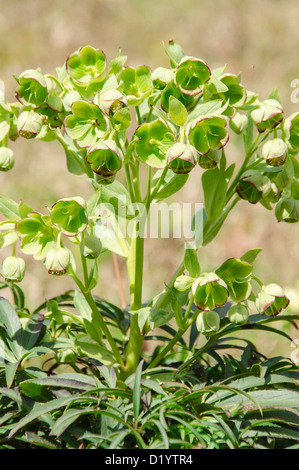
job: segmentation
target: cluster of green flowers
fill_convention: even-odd
[[[155,168],[169,168],[176,173],[189,173],[197,163],[204,169],[217,167],[222,151],[229,139],[229,129],[236,134],[251,133],[253,127],[267,138],[260,153],[256,153],[250,166],[241,177],[237,189],[239,196],[251,203],[260,202],[269,209],[276,203],[276,216],[279,221],[293,222],[299,219],[299,169],[296,157],[299,147],[299,113],[295,113],[285,120],[278,92],[274,91],[266,100],[260,101],[257,95],[245,89],[241,82],[241,76],[226,72],[226,66],[211,70],[204,60],[194,57],[186,56],[179,45],[171,41],[166,52],[170,59],[170,68],[160,67],[152,71],[146,66],[129,67],[125,65],[127,57],[120,53],[108,64],[104,53],[90,46],[82,47],[68,57],[64,65],[57,69],[57,75],[43,74],[40,69],[30,69],[15,77],[18,85],[16,91],[17,102],[9,105],[3,98],[0,104],[1,123],[0,134],[0,170],[5,171],[11,169],[14,163],[14,154],[7,146],[8,138],[22,137],[49,140],[59,139],[81,167],[78,171],[88,172],[103,183],[111,182],[122,166],[125,158],[133,158]],[[133,135],[129,157],[126,152],[128,142],[127,131],[131,126],[134,107],[138,117],[138,127],[129,132]],[[91,165],[92,173],[85,167]]]
[[[104,52],[89,46],[83,47],[71,54],[61,68],[57,68],[56,76],[42,73],[40,69],[28,69],[15,78],[17,82],[16,94],[17,102],[8,104],[2,96],[0,106],[1,123],[0,132],[0,170],[7,171],[14,165],[14,154],[8,147],[8,138],[14,139],[20,136],[27,139],[60,140],[70,158],[77,162],[76,172],[84,172],[102,183],[111,182],[127,158],[142,162],[156,169],[168,168],[179,174],[189,173],[197,164],[206,169],[217,168],[222,152],[229,139],[229,129],[236,134],[252,133],[255,126],[259,135],[265,135],[265,142],[260,153],[252,149],[253,159],[239,179],[236,189],[240,197],[252,203],[260,202],[270,210],[275,203],[275,211],[278,221],[295,222],[299,219],[299,164],[296,158],[299,147],[299,112],[285,119],[278,92],[274,91],[266,100],[260,101],[257,95],[245,89],[241,82],[241,76],[226,72],[226,66],[211,70],[204,60],[186,55],[179,45],[171,41],[166,52],[170,60],[170,68],[160,67],[152,71],[144,65],[135,68],[125,65],[127,57],[120,53],[108,65]],[[130,131],[132,137],[129,145],[127,132],[133,122],[133,108],[138,121],[137,127]]]
[[[89,220],[85,201],[80,197],[66,198],[57,201],[49,210],[49,214],[45,215],[36,212],[27,206],[23,208],[20,204],[19,209],[21,217],[17,220],[6,221],[0,224],[1,235],[1,245],[6,246],[19,240],[21,251],[27,255],[32,255],[34,259],[43,261],[49,274],[58,275],[66,274],[70,268],[75,269],[75,261],[71,250],[65,246],[62,239],[63,235],[72,242],[80,245],[81,255],[88,259],[96,259],[100,254],[102,247],[101,241],[93,234],[94,220]],[[19,282],[23,280],[25,273],[25,261],[21,258],[14,255],[5,258],[2,263],[2,276],[6,281]]]
[[[246,254],[243,258],[231,258],[227,260],[219,267],[215,271],[202,273],[196,278],[190,276],[184,275],[178,277],[175,283],[175,288],[179,291],[183,291],[191,289],[194,300],[194,303],[200,312],[197,318],[196,324],[198,331],[206,335],[211,335],[216,333],[220,327],[220,318],[217,308],[221,307],[230,302],[230,307],[228,311],[228,317],[230,322],[238,325],[246,324],[249,318],[250,303],[253,303],[257,311],[261,314],[265,314],[269,316],[276,316],[289,305],[289,300],[281,287],[276,284],[262,285],[258,293],[254,292],[253,285],[255,279],[261,284],[252,274],[253,268],[253,264],[246,261]]]

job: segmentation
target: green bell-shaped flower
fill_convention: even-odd
[[[30,105],[34,107],[40,107],[46,100],[48,95],[47,84],[46,79],[39,69],[36,70],[30,69],[25,71],[16,79],[19,85],[16,90],[16,95],[18,100],[25,106]]]
[[[122,70],[119,77],[123,84],[123,92],[126,97],[127,102],[129,106],[137,106],[143,102],[150,94],[152,90],[152,85],[151,72],[148,66],[140,65],[135,69],[132,67],[127,67]]]
[[[194,302],[197,307],[202,310],[206,311],[213,310],[217,307],[223,306],[227,302],[228,296],[228,292],[227,287],[225,283],[215,272],[204,273],[204,274],[195,280],[192,286],[192,292],[194,296]]]
[[[236,258],[232,258],[227,260],[216,270],[216,274],[224,281],[227,287],[230,296],[233,301],[238,302],[248,299],[252,291],[251,283],[250,283],[253,266],[249,263],[240,259]]]
[[[65,131],[70,138],[76,141],[77,145],[82,148],[91,146],[92,145],[105,134],[107,127],[107,123],[105,118],[99,107],[96,104],[83,101],[77,101],[72,104],[72,114],[67,116],[64,121],[64,125]]]
[[[263,190],[264,176],[257,170],[247,170],[243,175],[240,180],[236,188],[236,191],[241,198],[248,201],[252,204],[255,204],[260,201],[263,195]]]
[[[278,202],[275,207],[275,215],[278,221],[281,222],[281,221],[289,223],[295,223],[299,221],[299,200],[292,198],[294,197],[287,196],[283,196]]]
[[[159,67],[153,71],[151,75],[152,82],[153,86],[156,90],[160,91],[164,90],[168,83],[169,83],[173,82],[174,76],[174,70],[172,69],[168,69],[163,67]]]
[[[15,229],[18,236],[21,240],[21,248],[24,253],[27,254],[33,255],[34,259],[39,260],[44,259],[48,251],[52,248],[55,238],[53,227],[49,216],[44,216],[38,213],[31,212],[23,219],[16,223]]]
[[[86,234],[88,235],[85,235],[81,243],[81,249],[82,255],[88,259],[96,259],[100,255],[102,248],[102,244],[99,238],[98,238],[94,235],[90,234]]]
[[[222,148],[227,144],[229,137],[226,127],[226,121],[223,117],[215,116],[203,116],[191,124],[191,125],[188,131],[191,144],[196,148],[199,154],[203,155],[207,154],[211,150],[218,150]]]
[[[196,326],[198,331],[203,334],[209,336],[215,334],[219,330],[220,326],[220,318],[217,312],[213,311],[202,311],[204,312],[200,312],[196,320]]]
[[[261,314],[265,314],[269,316],[276,316],[284,309],[288,306],[290,301],[285,294],[284,290],[280,286],[276,284],[270,284],[263,287],[261,291],[258,295],[256,299],[256,305],[257,309]]]
[[[216,168],[221,158],[221,151],[217,150],[211,150],[213,149],[209,150],[207,154],[203,155],[197,154],[197,160],[200,167],[204,169],[211,169]]]
[[[5,172],[6,172],[12,169],[14,165],[15,161],[15,159],[14,152],[10,149],[6,147],[0,147],[0,171]]]
[[[240,304],[238,304],[231,307],[228,312],[228,317],[230,322],[238,325],[242,325],[246,323],[247,323],[249,316],[249,312],[248,308],[244,305]]]
[[[108,139],[106,140],[101,140],[97,142],[91,147],[89,149],[86,158],[87,163],[91,164],[93,171],[97,174],[104,178],[114,177],[115,174],[121,169],[123,160],[122,155],[120,150],[117,146],[114,140]]]
[[[199,94],[202,90],[202,85],[209,80],[211,73],[210,69],[206,63],[202,60],[194,57],[184,56],[178,65],[175,75],[175,83],[180,89],[184,94],[191,95],[195,95]]]
[[[100,50],[94,48],[90,46],[84,46],[73,53],[69,56],[66,62],[66,69],[68,73],[76,83],[80,86],[84,86],[88,85],[93,82],[97,82],[101,81],[105,79],[106,58],[104,53]]]
[[[179,174],[184,174],[189,173],[193,169],[196,164],[197,160],[197,150],[191,145],[186,144],[179,142],[177,142],[167,151],[166,156],[166,161],[167,165],[174,173]]]
[[[279,138],[274,139],[270,140],[265,143],[262,149],[262,155],[265,159],[268,165],[273,166],[282,166],[284,163],[287,155],[288,149],[287,144],[283,140]]]
[[[273,129],[281,123],[283,119],[283,109],[281,104],[277,100],[273,99],[267,99],[260,103],[258,107],[251,112],[251,117],[256,125],[259,132],[263,132],[267,129]]]
[[[174,143],[174,137],[165,124],[160,120],[158,119],[149,123],[145,123],[139,126],[136,131],[135,134],[138,139],[135,144],[136,153],[141,160],[149,165],[156,168],[164,168],[166,165],[166,154],[169,149]]]
[[[36,137],[41,131],[44,123],[44,119],[43,116],[33,111],[25,110],[19,114],[17,122],[17,126],[18,134],[22,137],[27,139],[31,139]]]
[[[60,275],[66,274],[70,264],[71,258],[71,252],[67,249],[60,247],[56,247],[49,250],[46,257],[45,261],[45,265],[47,269],[49,274],[61,276]]]
[[[80,197],[75,197],[71,198],[65,198],[61,199],[52,206],[50,215],[52,223],[59,228],[64,235],[71,237],[77,236],[78,234],[83,232],[87,228],[88,220],[86,211],[85,206],[85,201]]]
[[[22,281],[25,275],[25,262],[22,258],[14,256],[8,256],[3,260],[2,265],[2,275],[6,281],[18,282]]]

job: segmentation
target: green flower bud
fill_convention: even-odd
[[[197,279],[195,281],[192,286],[192,292],[194,296],[194,302],[197,307],[202,310],[207,311],[213,310],[214,308],[222,306],[227,302],[228,296],[228,292],[227,287],[225,283],[219,276],[212,272],[208,273],[205,273]]]
[[[284,309],[288,306],[290,301],[286,296],[283,290],[279,285],[275,284],[270,284],[263,287],[261,291],[258,295],[256,299],[256,305],[257,309],[261,314],[265,314],[269,316],[276,316]]]
[[[10,149],[5,147],[0,147],[0,171],[1,171],[5,172],[10,170],[13,168],[15,160],[14,152]]]
[[[110,177],[114,175],[121,169],[122,165],[122,155],[120,150],[116,144],[113,140],[107,139],[108,140],[99,141],[89,149],[86,157],[86,161],[91,164],[94,172],[104,177]]]
[[[213,311],[202,311],[204,312],[200,312],[196,320],[196,324],[197,330],[201,333],[205,335],[212,335],[216,333],[219,329],[220,327],[220,318],[217,312]]]
[[[237,113],[230,119],[230,123],[229,123],[232,130],[237,134],[242,134],[247,129],[248,125],[248,119],[246,115],[238,113]]]
[[[21,112],[18,118],[17,122],[17,126],[18,134],[22,137],[28,139],[35,138],[40,132],[42,128],[43,124],[43,117],[39,114],[33,111],[29,111],[25,110],[26,111]]]
[[[23,280],[25,273],[25,261],[21,258],[14,256],[9,256],[4,259],[2,263],[2,275],[6,281],[20,282]]]
[[[262,149],[262,155],[266,160],[267,164],[274,166],[281,166],[284,164],[287,154],[288,150],[287,145],[283,140],[279,138],[275,138],[275,139],[267,141],[264,145]]]
[[[61,247],[57,247],[49,250],[46,257],[45,261],[45,265],[47,269],[49,274],[56,275],[62,275],[66,273],[70,264],[71,254],[69,250]]]
[[[176,142],[167,152],[166,155],[166,161],[167,165],[174,173],[181,174],[185,174],[190,172],[194,167],[196,163],[197,151],[192,145],[185,144],[180,142]]]
[[[102,244],[100,240],[100,239],[93,235],[85,235],[84,238],[81,243],[81,248],[83,256],[89,259],[96,259],[100,254],[102,248]]]
[[[241,325],[246,323],[249,317],[249,312],[247,307],[241,304],[239,304],[230,308],[228,313],[228,317],[230,322],[238,325]]]

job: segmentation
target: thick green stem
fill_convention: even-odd
[[[143,270],[144,246],[144,239],[142,235],[138,235],[139,227],[139,222],[136,222],[136,228],[135,237],[132,239],[130,255],[127,262],[130,286],[131,308],[132,311],[136,311],[142,307],[142,292]],[[125,361],[127,372],[133,372],[136,370],[140,357],[144,338],[141,333],[138,323],[138,313],[132,313],[130,319],[130,334],[125,356]]]

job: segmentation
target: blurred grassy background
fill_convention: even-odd
[[[181,44],[186,53],[205,59],[212,68],[228,63],[228,71],[236,73],[242,72],[243,83],[248,89],[258,92],[263,100],[276,86],[280,91],[286,115],[296,111],[299,106],[291,103],[291,81],[299,77],[299,62],[296,57],[299,40],[299,0],[241,0],[183,0],[105,0],[86,0],[82,2],[71,0],[45,2],[34,0],[0,0],[0,79],[4,81],[8,100],[14,100],[15,82],[12,75],[29,68],[41,67],[43,72],[55,73],[55,67],[62,64],[70,53],[86,44],[103,49],[109,61],[116,56],[119,48],[128,56],[128,64],[133,66],[143,63],[153,68],[169,65],[162,43],[172,39]],[[229,218],[225,227],[213,246],[199,251],[203,268],[210,269],[230,256],[240,256],[249,249],[258,247],[263,249],[256,263],[256,273],[262,275],[265,282],[276,282],[292,291],[292,309],[297,310],[298,304],[299,278],[298,273],[299,253],[298,246],[299,224],[290,226],[277,223],[273,214],[260,206],[252,206],[242,201]],[[11,145],[16,154],[15,168],[7,174],[0,174],[0,193],[16,200],[22,199],[39,211],[62,197],[78,195],[88,197],[91,193],[86,181],[67,174],[64,155],[58,144],[19,140]],[[148,240],[146,244],[145,279],[144,298],[160,291],[181,261],[182,244],[175,240]],[[72,286],[68,278],[59,279],[48,276],[43,266],[28,259],[28,274],[23,283],[30,305],[34,306]],[[112,261],[104,258],[101,270],[101,281],[95,293],[107,297],[116,303],[120,302]],[[192,174],[188,186],[179,193],[180,201],[202,202],[200,186],[201,169],[197,168]],[[237,148],[230,142],[232,155],[237,155]],[[269,346],[270,352],[276,348],[276,340]],[[124,266],[121,262],[121,272],[125,278]],[[123,286],[128,294],[126,281]]]

